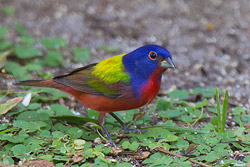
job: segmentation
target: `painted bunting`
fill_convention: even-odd
[[[127,54],[124,54],[112,57],[99,62],[100,63],[91,64],[73,71],[68,74],[55,77],[50,80],[28,80],[19,82],[17,85],[55,88],[68,93],[74,96],[86,107],[90,108],[99,112],[98,120],[110,141],[112,140],[105,126],[105,114],[108,113],[116,119],[123,127],[125,133],[139,131],[136,129],[130,129],[112,112],[138,108],[146,104],[149,104],[156,96],[160,88],[162,74],[166,69],[176,67],[172,61],[172,57],[169,51],[162,47],[157,45],[145,45]]]

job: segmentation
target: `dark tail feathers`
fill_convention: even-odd
[[[21,86],[28,86],[43,87],[47,87],[58,88],[59,84],[52,80],[27,80],[25,81],[21,81],[19,82],[14,84],[14,85]]]

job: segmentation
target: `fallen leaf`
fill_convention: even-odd
[[[86,142],[86,141],[81,139],[78,139],[74,140],[74,145],[75,147],[73,148],[78,149],[82,149],[85,147],[83,146]]]
[[[23,166],[36,167],[46,167],[44,166],[49,167],[54,167],[55,166],[54,163],[49,161],[45,159],[33,159],[31,160],[30,160],[23,164]]]
[[[194,153],[196,149],[199,145],[193,143],[191,144],[190,144],[188,148],[185,150],[185,154],[189,155],[190,154]]]
[[[75,152],[73,157],[72,158],[73,162],[75,163],[79,162],[84,159],[84,157],[83,150],[79,150],[81,151],[77,151]]]
[[[246,128],[250,128],[250,123],[248,123],[243,126]]]
[[[147,151],[140,153],[139,154],[135,156],[135,159],[139,160],[143,160],[147,158],[148,158],[148,157],[151,153]]]
[[[207,29],[208,31],[212,31],[214,28],[214,24],[210,23],[207,24]]]
[[[6,103],[2,104],[0,104],[0,115],[2,115],[6,113],[18,104],[23,98],[24,97],[16,97],[16,98],[8,100]]]
[[[114,155],[118,155],[118,154],[123,152],[125,150],[121,147],[112,147],[111,152],[110,150],[110,154]]]

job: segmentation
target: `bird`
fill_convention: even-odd
[[[76,69],[69,73],[64,75],[57,76],[49,80],[31,80],[21,81],[15,85],[55,88],[73,95],[83,106],[95,110],[99,112],[98,121],[105,133],[108,140],[112,142],[112,139],[105,125],[105,116],[107,113],[114,117],[121,125],[124,133],[137,132],[140,130],[136,129],[131,129],[112,112],[117,111],[135,109],[149,104],[158,94],[161,84],[162,74],[168,69],[175,68],[175,65],[172,60],[172,56],[168,50],[159,45],[149,44],[140,47],[128,53],[115,56],[108,58],[97,63],[90,64],[86,66]]]

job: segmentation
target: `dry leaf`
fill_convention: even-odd
[[[54,167],[55,166],[54,163],[49,161],[45,159],[33,159],[31,160],[30,160],[24,163],[23,166],[36,167],[46,167],[44,166],[49,167]]]
[[[118,154],[123,152],[125,150],[121,147],[112,147],[111,152],[110,150],[110,154],[114,155],[118,155]]]
[[[18,104],[23,98],[24,97],[16,97],[16,98],[8,100],[6,103],[2,104],[0,104],[0,115],[2,115],[6,113]]]
[[[79,162],[84,159],[84,157],[83,150],[79,150],[81,151],[77,151],[75,152],[73,157],[72,158],[73,162],[75,163]]]
[[[147,158],[148,158],[148,157],[151,153],[147,151],[141,153],[137,153],[139,154],[135,156],[135,159],[139,160],[143,160]]]

